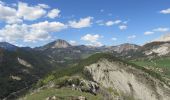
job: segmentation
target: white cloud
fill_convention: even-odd
[[[128,39],[132,39],[136,38],[136,35],[132,35],[127,37]]]
[[[24,21],[27,20],[29,21],[36,20],[43,17],[47,16],[47,9],[51,8],[49,6],[45,4],[29,5],[28,4],[23,2],[19,2],[16,4],[6,4],[0,1],[0,21],[4,21],[6,24],[0,30],[0,41],[6,41],[12,43],[18,41],[31,42],[42,41],[47,40],[52,38],[50,34],[51,33],[60,31],[68,27],[64,24],[59,22],[50,22],[46,21],[32,24],[24,24]],[[53,9],[48,13],[51,18],[56,17],[58,17],[58,15],[60,11],[57,12],[55,11],[59,9]]]
[[[153,29],[153,31],[158,32],[165,32],[169,31],[169,28],[159,27],[160,28]]]
[[[76,41],[72,40],[70,40],[69,43],[74,46],[78,44]]]
[[[0,9],[1,7],[0,11],[0,15],[3,17],[7,17],[14,16],[16,15],[16,10],[13,8],[11,8],[7,6],[0,4]]]
[[[10,7],[4,4],[5,3],[0,3],[0,20],[5,21],[7,23],[11,23],[9,24],[16,23],[14,24],[19,23],[23,22],[23,18],[25,20],[34,20],[39,18],[46,14],[46,13],[45,9],[42,8],[46,8],[49,6],[44,4],[39,4],[35,6],[28,6],[28,4],[27,3],[19,2],[18,5],[15,6],[18,6],[18,9],[14,8],[15,7]]]
[[[107,26],[110,26],[119,24],[123,21],[119,20],[114,20],[116,21],[108,21],[104,24]]]
[[[98,40],[103,37],[104,36],[102,36],[98,34],[93,34],[95,35],[89,34],[84,35],[86,36],[81,37],[81,40],[88,41],[86,42],[91,42],[87,45],[96,46],[101,46],[104,45],[100,42]]]
[[[95,42],[93,43],[86,44],[86,45],[94,47],[100,47],[104,45],[100,42]]]
[[[0,38],[1,36],[4,40],[5,41],[9,42],[14,41],[20,40],[20,39],[24,38],[24,35],[29,33],[28,30],[28,26],[24,24],[22,25],[14,24],[12,25],[7,25],[2,29],[0,31]]]
[[[14,24],[18,23],[22,23],[24,20],[33,21],[31,20],[36,20],[43,17],[48,16],[50,18],[52,18],[59,17],[59,13],[62,12],[58,9],[54,9],[50,10],[47,14],[47,9],[51,8],[49,6],[45,4],[29,5],[27,3],[21,2],[16,3],[18,4],[9,5],[2,2],[0,2],[0,20],[5,21],[7,23],[13,24],[14,22]]]
[[[47,40],[51,39],[51,37],[49,33],[45,32],[43,32],[39,31],[39,33],[37,30],[37,33],[33,33],[25,35],[24,38],[24,42],[34,42]]]
[[[51,22],[45,21],[43,22],[42,22],[34,24],[31,25],[32,29],[36,30],[40,30],[50,32],[57,32],[62,30],[68,27],[62,23],[58,22]]]
[[[13,8],[9,7],[4,4],[1,4],[0,2],[0,20],[4,21],[8,23],[18,23],[22,22],[22,20],[18,18],[16,14],[17,12],[17,10]]]
[[[39,7],[44,8],[50,8],[48,5],[44,4],[38,4]]]
[[[0,42],[1,42],[5,41],[3,37],[0,37]]]
[[[57,22],[52,22],[44,21],[46,22],[42,22],[30,25],[29,28],[30,26],[31,30],[30,34],[26,35],[25,37],[25,41],[29,42],[38,41],[45,39],[46,39],[46,40],[51,38],[51,36],[49,36],[49,33],[52,32],[57,32],[62,30],[66,28],[66,27],[63,23]]]
[[[30,34],[25,37],[25,41],[31,42],[36,40],[40,41],[38,40],[49,39],[51,38],[49,35],[50,32],[57,32],[62,30],[66,28],[66,27],[63,23],[57,22],[52,22],[44,21],[46,22],[42,22],[34,24],[33,24],[29,27],[31,27],[31,33],[33,34]]]
[[[115,23],[112,21],[108,21],[107,23],[106,21],[106,26],[111,26]]]
[[[163,27],[158,27],[160,28],[156,28],[151,31],[148,31],[144,32],[144,35],[150,35],[155,33],[156,32],[168,32],[169,30],[169,28]]]
[[[160,11],[160,13],[165,14],[170,14],[170,8],[163,10]]]
[[[61,30],[66,28],[66,27],[63,23],[57,22],[52,22],[44,21],[46,22],[41,22],[34,24],[29,25],[25,24],[17,24],[7,25],[3,28],[0,31],[0,37],[4,39],[4,41],[10,42],[13,41],[17,41],[19,40],[27,42],[33,42],[47,40],[51,38],[50,33],[52,32],[56,32],[61,31]]]
[[[117,41],[117,38],[114,37],[110,40]]]
[[[53,19],[57,17],[59,17],[59,15],[61,11],[58,9],[53,9],[49,12],[48,13],[47,17],[48,15],[48,17]]]
[[[28,6],[28,4],[27,3],[19,2],[18,5],[18,10],[17,14],[18,16],[23,18],[25,20],[35,20],[39,18],[40,18],[46,14],[46,9],[45,11],[44,6],[43,8],[41,3],[41,6],[37,5],[38,6]]]
[[[114,24],[119,24],[123,21],[119,20],[116,20],[115,19]]]
[[[78,28],[91,27],[89,26],[93,23],[92,22],[93,17],[85,17],[87,18],[82,18],[78,21],[69,21],[69,26],[73,28]]]
[[[91,34],[87,34],[80,39],[82,40],[91,42],[95,42],[99,40],[98,39],[102,37],[103,36],[101,36],[97,34],[93,35]]]
[[[151,31],[147,31],[143,33],[145,34],[143,35],[150,35],[155,33]]]
[[[121,30],[123,30],[127,29],[127,25],[120,25],[119,28]]]

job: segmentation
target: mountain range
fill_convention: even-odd
[[[164,89],[166,87],[161,87],[158,85],[163,84],[168,86],[169,83],[166,82],[162,83],[162,78],[156,74],[151,75],[151,77],[145,76],[148,73],[153,73],[148,70],[152,69],[147,66],[140,68],[140,71],[134,67],[134,69],[129,66],[136,66],[123,61],[136,61],[153,60],[163,58],[170,57],[170,41],[159,41],[148,43],[142,46],[127,43],[115,46],[110,46],[94,47],[83,45],[79,45],[73,46],[64,40],[59,39],[43,46],[34,48],[24,47],[18,47],[12,44],[5,42],[0,42],[0,98],[8,97],[11,98],[18,97],[13,95],[18,91],[24,89],[28,89],[32,88],[35,84],[45,77],[52,74],[54,76],[58,78],[56,74],[57,72],[62,74],[66,72],[66,76],[72,75],[78,71],[84,73],[84,70],[87,69],[85,72],[90,73],[88,77],[86,73],[85,76],[89,78],[87,82],[95,82],[95,84],[101,83],[103,84],[101,89],[104,89],[103,91],[107,91],[104,87],[108,89],[117,86],[116,90],[119,95],[117,98],[122,98],[119,100],[123,100],[124,94],[121,93],[127,93],[130,95],[126,95],[136,99],[147,100],[151,100],[152,96],[145,98],[141,96],[149,95],[153,95],[155,99],[152,100],[168,100],[169,96],[167,91],[164,95],[164,90],[169,91],[168,88]],[[135,81],[136,83],[131,83],[135,80],[131,79],[127,81],[125,75],[130,75],[129,73],[133,74],[136,79],[143,76],[144,83],[146,86],[138,84],[142,80]],[[148,94],[140,94],[137,89],[142,89],[139,91],[144,91],[144,89],[153,85],[147,82],[147,78],[150,81],[159,82],[152,88],[147,90]],[[94,54],[101,54],[100,53],[109,54],[109,57],[104,58],[105,54],[96,58],[89,58]],[[110,56],[114,56],[117,59],[121,59],[123,60],[111,62],[107,59],[113,59]],[[125,84],[124,81],[121,81],[117,75],[120,75],[120,78],[124,78],[128,83]],[[124,88],[121,88],[117,82],[121,82],[120,84],[123,84]],[[110,70],[121,70],[116,72],[110,72]],[[155,92],[154,88],[161,89]],[[91,62],[90,64],[84,65],[84,63],[89,63],[87,62]],[[98,66],[103,66],[103,68],[98,68]],[[155,71],[155,69],[151,70],[159,73],[159,71]],[[135,71],[139,71],[139,74],[135,73]],[[110,78],[113,76],[118,79]],[[167,97],[164,99],[159,99],[159,98]],[[84,61],[82,62],[83,59],[89,59]],[[80,66],[84,66],[82,70]],[[157,81],[157,77],[160,80],[161,81]],[[110,91],[115,92],[115,89]],[[97,73],[96,71],[100,72],[101,74]],[[126,88],[129,86],[130,90]],[[118,68],[119,65],[122,69]],[[48,76],[48,82],[50,79]],[[107,81],[111,79],[113,81]],[[137,85],[137,87],[131,87]],[[100,62],[101,57],[103,58]],[[78,67],[74,66],[81,65]],[[101,72],[102,70],[106,73]],[[141,68],[146,68],[146,70]],[[81,80],[78,78],[79,82]],[[108,97],[113,98],[112,96]],[[119,72],[124,71],[121,73]],[[104,74],[107,73],[107,75]]]

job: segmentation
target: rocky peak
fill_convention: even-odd
[[[37,49],[44,50],[49,49],[62,48],[66,48],[72,46],[66,41],[61,39],[57,39],[59,40],[54,41],[43,46]]]
[[[59,39],[51,43],[53,44],[52,47],[53,48],[66,48],[71,46],[68,42],[64,40]]]

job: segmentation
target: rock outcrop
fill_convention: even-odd
[[[123,100],[129,98],[136,100],[170,100],[170,88],[166,84],[155,77],[146,72],[141,69],[136,68],[131,65],[126,64],[120,61],[110,61],[106,59],[102,58],[104,59],[101,59],[97,62],[88,66],[85,67],[85,71],[89,71],[88,72],[94,81],[98,83],[102,86],[109,89],[113,92],[113,98],[118,98],[121,100]]]

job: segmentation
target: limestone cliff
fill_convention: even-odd
[[[102,86],[111,90],[113,97],[113,99],[118,100],[116,99],[123,100],[166,100],[170,100],[170,90],[169,86],[166,85],[165,82],[161,81],[158,78],[154,77],[145,71],[137,68],[132,65],[124,63],[120,61],[112,61],[103,58],[98,61],[97,62],[85,67],[85,71],[87,71],[95,82],[99,83]]]

